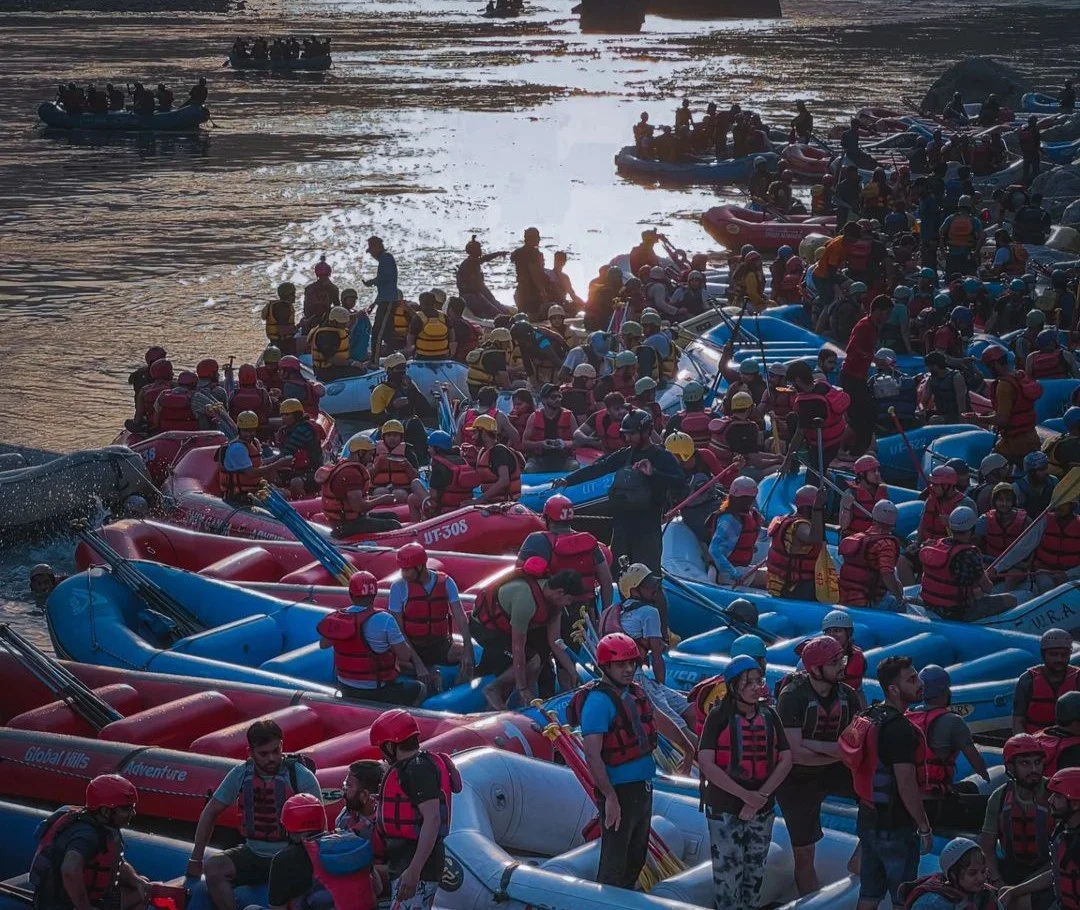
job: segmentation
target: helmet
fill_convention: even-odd
[[[394,352],[387,357],[383,362],[383,368],[388,371],[394,369],[407,365],[407,360],[404,355],[399,352]]]
[[[427,553],[423,545],[418,542],[413,541],[404,545],[397,550],[397,564],[401,569],[416,568],[426,566],[427,560]]]
[[[220,367],[217,361],[211,358],[207,358],[198,362],[196,369],[196,374],[198,378],[205,379],[213,379],[218,375]]]
[[[865,294],[868,289],[866,284],[860,281],[853,281],[848,287],[848,292],[850,296],[856,296]]]
[[[937,276],[935,269],[928,267],[923,267],[919,273],[919,278],[931,281],[936,280]]]
[[[562,306],[555,304],[549,307],[547,315],[549,321],[556,316],[566,317],[566,311]]]
[[[1055,723],[1060,726],[1065,726],[1080,720],[1080,691],[1075,691],[1065,693],[1058,697],[1055,706]]]
[[[918,675],[923,685],[923,693],[924,699],[936,698],[946,694],[951,684],[951,679],[949,673],[939,665],[933,664],[927,664]]]
[[[946,466],[951,468],[956,472],[959,482],[959,477],[962,475],[970,475],[970,469],[965,460],[960,458],[951,458],[946,462]]]
[[[747,655],[739,655],[731,660],[724,670],[723,675],[725,682],[730,683],[734,681],[737,677],[751,670],[760,670],[760,666],[755,659]]]
[[[279,363],[279,369],[286,370],[292,370],[301,371],[301,362],[295,355],[287,355],[282,357]]]
[[[401,421],[395,419],[391,419],[383,423],[380,429],[380,433],[383,437],[388,434],[395,434],[404,435],[405,429]]]
[[[1068,631],[1058,628],[1051,628],[1042,634],[1040,638],[1040,651],[1056,649],[1063,649],[1071,651],[1073,643],[1072,635]]]
[[[757,168],[767,165],[767,159],[762,156],[756,156],[753,160],[753,165]]]
[[[760,363],[755,359],[748,358],[739,363],[738,372],[742,374],[755,375],[760,373]]]
[[[281,824],[289,834],[299,834],[326,830],[326,813],[320,798],[307,793],[298,793],[288,798],[283,805],[281,812]]]
[[[1021,278],[1013,278],[1009,284],[1009,288],[1012,292],[1021,294],[1026,292],[1026,283]]]
[[[313,269],[317,278],[329,277],[332,270],[330,265],[326,261],[323,255]]]
[[[148,366],[159,360],[167,357],[167,353],[163,347],[156,345],[149,347],[144,356],[145,361]]]
[[[419,736],[419,729],[416,721],[411,714],[402,709],[392,709],[381,714],[370,727],[369,736],[371,744],[378,747],[388,744],[399,744],[413,737]]]
[[[737,598],[728,604],[727,611],[730,616],[737,621],[743,622],[753,626],[758,622],[759,614],[757,607],[749,600],[745,598]]]
[[[637,365],[637,357],[633,352],[627,351],[621,351],[615,356],[614,365],[616,368],[620,368]]]
[[[769,365],[768,370],[768,375],[785,379],[787,374],[787,366],[782,362],[777,361]]]
[[[448,450],[453,447],[453,441],[450,435],[444,431],[438,430],[431,432],[428,436],[428,446],[433,449]]]
[[[984,349],[981,355],[981,362],[988,365],[1007,358],[1007,351],[1003,346],[995,344],[991,344]]]
[[[238,429],[243,430],[256,430],[259,426],[260,421],[258,415],[254,412],[246,409],[238,414],[235,422]]]
[[[854,462],[853,469],[856,474],[863,474],[880,468],[880,462],[874,455],[866,454],[861,456]]]
[[[703,283],[705,282],[705,276],[701,271],[693,270],[688,273],[687,279],[687,283],[694,281],[699,281]]]
[[[1045,315],[1041,310],[1035,309],[1029,311],[1026,316],[1026,325],[1030,328],[1042,328],[1045,324]]]
[[[622,324],[620,331],[621,336],[622,335],[635,337],[643,335],[643,329],[641,323],[628,320]]]
[[[628,412],[621,422],[620,427],[620,432],[624,434],[634,432],[647,433],[652,430],[653,422],[652,415],[648,412],[640,409],[636,409]]]
[[[648,308],[647,310],[643,311],[640,318],[640,322],[642,326],[649,325],[653,325],[657,326],[662,325],[662,318],[659,313]]]
[[[1051,282],[1053,287],[1058,288],[1062,288],[1066,286],[1067,276],[1065,271],[1061,269],[1054,269],[1051,274]]]
[[[367,571],[356,571],[349,579],[348,590],[350,595],[361,598],[366,597],[373,597],[377,595],[378,591],[378,585],[376,577],[371,573]]]
[[[929,480],[930,484],[939,484],[944,485],[957,483],[957,475],[955,469],[946,465],[939,465],[932,470],[929,476]]]
[[[949,529],[955,532],[962,532],[971,531],[974,527],[977,520],[976,512],[972,508],[965,506],[959,506],[950,513],[948,521]]]
[[[754,404],[751,394],[747,392],[738,392],[732,397],[730,406],[732,411],[745,410],[752,408]]]
[[[599,640],[596,649],[596,662],[602,666],[615,662],[626,661],[639,661],[641,657],[641,652],[634,640],[624,633],[617,632],[606,635]]]
[[[1039,470],[1047,468],[1049,464],[1048,456],[1039,450],[1026,454],[1023,461],[1023,469],[1025,472]]]
[[[957,203],[957,207],[961,209],[964,208],[972,208],[973,204],[972,196],[965,194],[960,196]]]
[[[760,263],[762,256],[757,250],[751,250],[743,257],[745,262],[753,264],[756,263]]]
[[[933,302],[935,308],[943,308],[947,306],[951,306],[953,302],[951,296],[947,293],[943,292],[936,295]]]
[[[829,663],[844,654],[843,646],[835,639],[829,636],[822,635],[814,638],[805,643],[800,652],[801,661],[806,671],[811,672]]]
[[[85,804],[87,809],[94,810],[104,808],[115,808],[133,806],[137,803],[138,794],[134,784],[118,774],[107,774],[94,777],[86,787]]]
[[[159,359],[149,364],[149,375],[151,379],[158,380],[171,380],[173,376],[173,368],[171,362],[166,359]]]
[[[280,415],[299,414],[305,412],[302,404],[298,399],[290,398],[282,401],[279,408]]]
[[[752,634],[743,634],[734,639],[730,648],[730,655],[733,659],[739,656],[747,656],[754,659],[765,659],[767,656],[765,643],[759,636]]]
[[[270,344],[263,352],[263,360],[265,364],[278,363],[282,358],[282,353],[280,349]]]
[[[591,379],[597,378],[596,368],[591,364],[587,363],[581,363],[574,368],[573,375],[575,378],[580,377]]]
[[[185,370],[180,372],[176,379],[177,383],[181,386],[186,387],[195,387],[198,381],[198,377],[194,372]]]
[[[1080,407],[1073,406],[1068,409],[1063,416],[1064,427],[1068,430],[1080,424]]]
[[[1058,346],[1058,334],[1056,329],[1050,328],[1045,328],[1039,332],[1036,338],[1036,346],[1041,350],[1050,351]]]
[[[341,326],[347,326],[350,321],[350,315],[348,310],[341,306],[332,306],[328,316],[328,321],[333,324]]]
[[[999,494],[1006,493],[1011,494],[1015,498],[1016,493],[1013,487],[1010,483],[1004,481],[996,484],[992,489],[992,502]]]
[[[52,567],[46,563],[35,564],[30,570],[29,577],[31,580],[36,577],[42,575],[47,575],[51,577],[55,577],[55,573]]]
[[[548,499],[543,506],[543,514],[548,520],[563,523],[572,521],[574,517],[574,512],[573,505],[570,499],[565,496],[560,494],[556,494]]]
[[[610,341],[609,337],[605,332],[595,331],[589,335],[588,340],[589,347],[595,353],[602,356],[607,354],[610,349]]]
[[[811,485],[804,485],[795,492],[794,501],[794,506],[797,508],[811,506],[817,501],[818,493],[818,489]]]
[[[829,629],[839,628],[849,630],[853,630],[854,626],[850,614],[843,610],[832,610],[822,619],[821,630],[823,633]]]
[[[970,325],[972,321],[972,315],[971,310],[966,307],[958,306],[953,308],[950,314],[950,319],[961,324]]]
[[[996,452],[992,452],[984,457],[980,464],[979,472],[984,478],[992,472],[1007,467],[1009,463],[1005,457]]]
[[[909,300],[913,295],[912,289],[906,285],[898,285],[893,289],[892,297],[897,300]]]
[[[523,572],[527,575],[533,578],[541,578],[546,577],[549,573],[550,567],[550,563],[542,557],[534,556],[527,559],[521,567]]]
[[[1047,785],[1047,792],[1056,793],[1071,801],[1080,800],[1080,768],[1074,768],[1061,769],[1053,775]]]
[[[252,364],[246,363],[241,365],[238,371],[238,382],[241,387],[247,387],[254,386],[257,382],[257,370]]]
[[[636,395],[641,395],[647,392],[655,390],[658,387],[656,381],[650,377],[646,376],[638,379],[635,383],[634,390]]]
[[[1036,737],[1026,733],[1012,735],[1005,743],[1003,747],[1003,761],[1007,763],[1017,757],[1027,754],[1036,754],[1045,755],[1045,750]]]
[[[805,269],[805,262],[801,257],[792,255],[787,261],[785,270],[787,274],[799,274]]]
[[[684,403],[695,403],[704,399],[705,389],[701,383],[692,380],[686,383],[682,391],[682,399]]]
[[[652,571],[648,566],[641,563],[636,563],[631,565],[622,572],[618,582],[619,590],[624,598],[629,598],[635,589],[652,577]]]
[[[777,251],[777,257],[782,260],[785,260],[794,255],[795,251],[790,245],[782,245]]]
[[[696,447],[691,437],[687,434],[680,432],[670,434],[665,441],[665,448],[683,462],[689,461],[694,455],[696,451]]]
[[[375,444],[369,437],[361,433],[357,433],[348,440],[348,450],[352,454],[363,451],[373,451],[375,448]]]
[[[497,433],[498,427],[496,419],[490,415],[486,414],[482,414],[477,416],[473,423],[473,431],[484,431],[492,433]]]
[[[756,497],[758,492],[758,484],[754,479],[746,476],[738,476],[732,482],[729,488],[729,495],[737,497],[744,496],[752,496]]]
[[[939,858],[941,870],[947,877],[950,870],[965,856],[973,850],[982,850],[976,842],[966,837],[956,837],[946,844],[942,850]]]
[[[875,503],[871,511],[872,521],[889,526],[895,525],[898,519],[898,510],[895,504],[888,500],[881,500]]]
[[[963,290],[968,294],[976,294],[982,287],[982,283],[975,277],[965,278],[962,284]]]
[[[666,274],[663,268],[659,266],[654,266],[649,270],[648,279],[656,281],[662,281],[666,280]]]

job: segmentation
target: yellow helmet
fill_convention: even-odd
[[[620,592],[624,598],[628,598],[632,595],[633,590],[637,588],[652,575],[652,571],[648,566],[641,563],[636,563],[629,566],[622,574],[619,579],[618,585]]]
[[[504,344],[512,342],[512,337],[509,329],[504,327],[499,327],[491,330],[487,337],[487,341],[491,343]]]
[[[349,312],[346,308],[339,306],[335,306],[330,309],[328,318],[329,322],[336,325],[347,326],[350,321],[350,316]]]
[[[239,413],[235,422],[238,429],[243,430],[256,430],[259,426],[260,421],[258,416],[254,411],[246,410]]]
[[[348,449],[351,454],[355,454],[359,452],[370,451],[374,451],[375,445],[369,437],[358,433],[349,439],[348,444]]]
[[[754,404],[752,396],[746,392],[738,392],[731,398],[731,411],[751,409]]]
[[[668,436],[665,442],[665,448],[683,462],[689,461],[696,454],[696,447],[692,439],[688,434],[681,432],[675,432]]]
[[[303,413],[304,409],[302,403],[298,400],[294,398],[290,398],[282,401],[280,405],[280,415],[285,415]]]
[[[399,352],[395,352],[391,354],[384,360],[383,365],[384,369],[389,370],[408,364],[405,356]]]
[[[394,419],[392,419],[385,422],[380,429],[380,433],[384,436],[391,433],[395,433],[400,435],[404,435],[405,429],[401,421]]]
[[[488,432],[497,433],[498,427],[495,418],[487,414],[482,414],[476,417],[472,425],[474,431],[478,431],[482,430]]]

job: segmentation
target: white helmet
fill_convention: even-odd
[[[738,476],[732,482],[728,492],[730,496],[756,496],[758,492],[758,485],[756,481],[749,477],[743,476]]]
[[[972,850],[981,850],[978,844],[969,838],[958,836],[945,845],[940,854],[940,866],[943,873],[947,876],[951,868]]]
[[[833,610],[826,614],[822,621],[821,627],[821,631],[825,632],[830,629],[838,628],[850,630],[853,630],[853,622],[850,615],[845,610]]]
[[[974,510],[966,506],[959,506],[952,511],[949,516],[948,522],[950,530],[958,532],[962,532],[971,531],[975,526],[977,520],[977,516]]]
[[[873,507],[871,515],[873,521],[886,525],[892,526],[896,524],[898,517],[898,510],[895,504],[889,500],[879,500]]]

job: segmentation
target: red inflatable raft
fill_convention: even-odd
[[[835,216],[786,215],[787,220],[769,220],[773,217],[765,213],[744,208],[726,205],[712,208],[702,216],[703,225],[718,242],[732,249],[738,249],[748,243],[762,250],[774,250],[784,245],[790,245],[797,248],[801,240],[811,233],[822,233],[831,234],[835,228]]]
[[[821,148],[800,143],[793,143],[785,147],[781,153],[781,158],[792,172],[799,177],[816,180],[828,173],[829,165],[832,155],[828,152]]]
[[[246,728],[257,719],[272,719],[283,729],[286,752],[302,752],[314,761],[322,788],[338,798],[348,764],[357,759],[382,757],[369,740],[369,726],[386,708],[341,700],[325,693],[283,690],[240,683],[222,683],[165,674],[145,673],[66,662],[66,668],[124,717],[96,731],[9,655],[0,651],[0,685],[5,693],[0,712],[0,760],[5,770],[0,777],[0,797],[82,805],[87,782],[98,774],[121,773],[139,788],[139,815],[195,823],[207,800],[228,772],[247,756]],[[451,753],[487,745],[551,761],[551,744],[528,717],[513,712],[465,716],[413,710],[425,748]],[[219,824],[237,827],[238,817],[233,807],[220,817]]]

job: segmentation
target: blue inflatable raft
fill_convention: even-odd
[[[728,184],[746,182],[753,172],[754,160],[759,157],[765,158],[771,171],[776,168],[778,157],[773,151],[731,159],[700,158],[682,162],[666,162],[639,157],[633,145],[621,149],[614,158],[617,171],[624,176],[647,179],[667,183],[698,184]]]
[[[129,111],[119,111],[102,114],[84,113],[73,115],[65,111],[63,107],[53,102],[45,102],[38,107],[38,116],[48,127],[78,130],[109,131],[179,131],[194,130],[210,119],[210,109],[201,105],[191,105],[166,112],[142,115]]]

